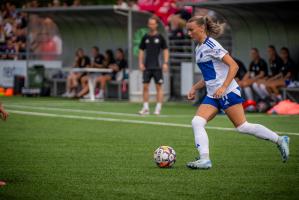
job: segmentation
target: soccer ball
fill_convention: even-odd
[[[172,167],[176,160],[176,154],[173,148],[169,146],[161,146],[155,150],[154,155],[154,160],[158,167],[163,168],[167,168]]]

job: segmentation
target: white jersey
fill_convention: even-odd
[[[228,53],[214,38],[207,37],[205,41],[200,45],[197,46],[195,50],[196,54],[196,62],[202,73],[206,85],[207,91],[207,96],[212,97],[218,88],[221,87],[226,79],[229,70],[229,66],[224,63],[221,59]],[[237,82],[233,78],[233,80],[228,87],[224,94],[225,95],[231,92],[237,90],[238,86]]]

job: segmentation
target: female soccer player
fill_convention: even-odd
[[[212,164],[209,155],[209,142],[205,127],[206,123],[214,118],[219,109],[223,109],[238,131],[244,133],[255,136],[258,138],[265,139],[277,144],[281,154],[283,162],[286,162],[289,156],[289,136],[279,136],[274,132],[259,124],[255,124],[247,122],[242,105],[243,100],[240,94],[240,89],[234,78],[238,70],[238,66],[236,63],[222,46],[213,38],[221,35],[223,31],[223,24],[216,23],[208,17],[196,16],[190,19],[187,23],[187,29],[190,37],[199,43],[195,49],[196,57],[196,61],[203,75],[204,80],[202,80],[193,85],[188,94],[188,99],[190,100],[194,99],[196,91],[206,86],[207,90],[207,95],[200,106],[199,106],[195,117],[193,118],[192,123],[195,139],[195,143],[200,155],[199,159],[195,161],[187,163],[187,167],[194,169],[208,169],[212,167]]]

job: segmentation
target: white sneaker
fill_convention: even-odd
[[[187,167],[193,169],[210,169],[212,166],[211,160],[204,159],[200,159],[192,162],[187,163]]]
[[[284,162],[286,162],[288,160],[289,156],[289,146],[290,138],[287,136],[281,136],[280,138],[279,136],[280,144],[277,145],[278,148],[281,154],[282,160]]]
[[[69,97],[69,92],[64,92],[66,93],[62,94],[62,97],[66,97],[64,98]]]
[[[104,96],[102,92],[100,92],[94,96],[96,97],[94,98],[99,99],[104,99]]]
[[[85,95],[84,94],[83,99],[90,99],[91,98],[89,94],[89,93]]]
[[[160,110],[158,109],[157,108],[154,112],[155,115],[160,115]]]
[[[148,109],[142,108],[139,112],[140,115],[149,115],[150,113]]]
[[[77,95],[76,94],[73,90],[73,92],[69,93],[68,98],[73,98]]]

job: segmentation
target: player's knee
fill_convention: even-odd
[[[192,120],[192,127],[204,127],[205,126],[207,122],[206,119],[202,118],[204,117],[198,116],[194,116],[194,118]]]
[[[247,121],[245,122],[244,123],[240,125],[236,128],[238,132],[243,133],[253,133],[255,128],[255,125],[257,124],[248,123]]]

